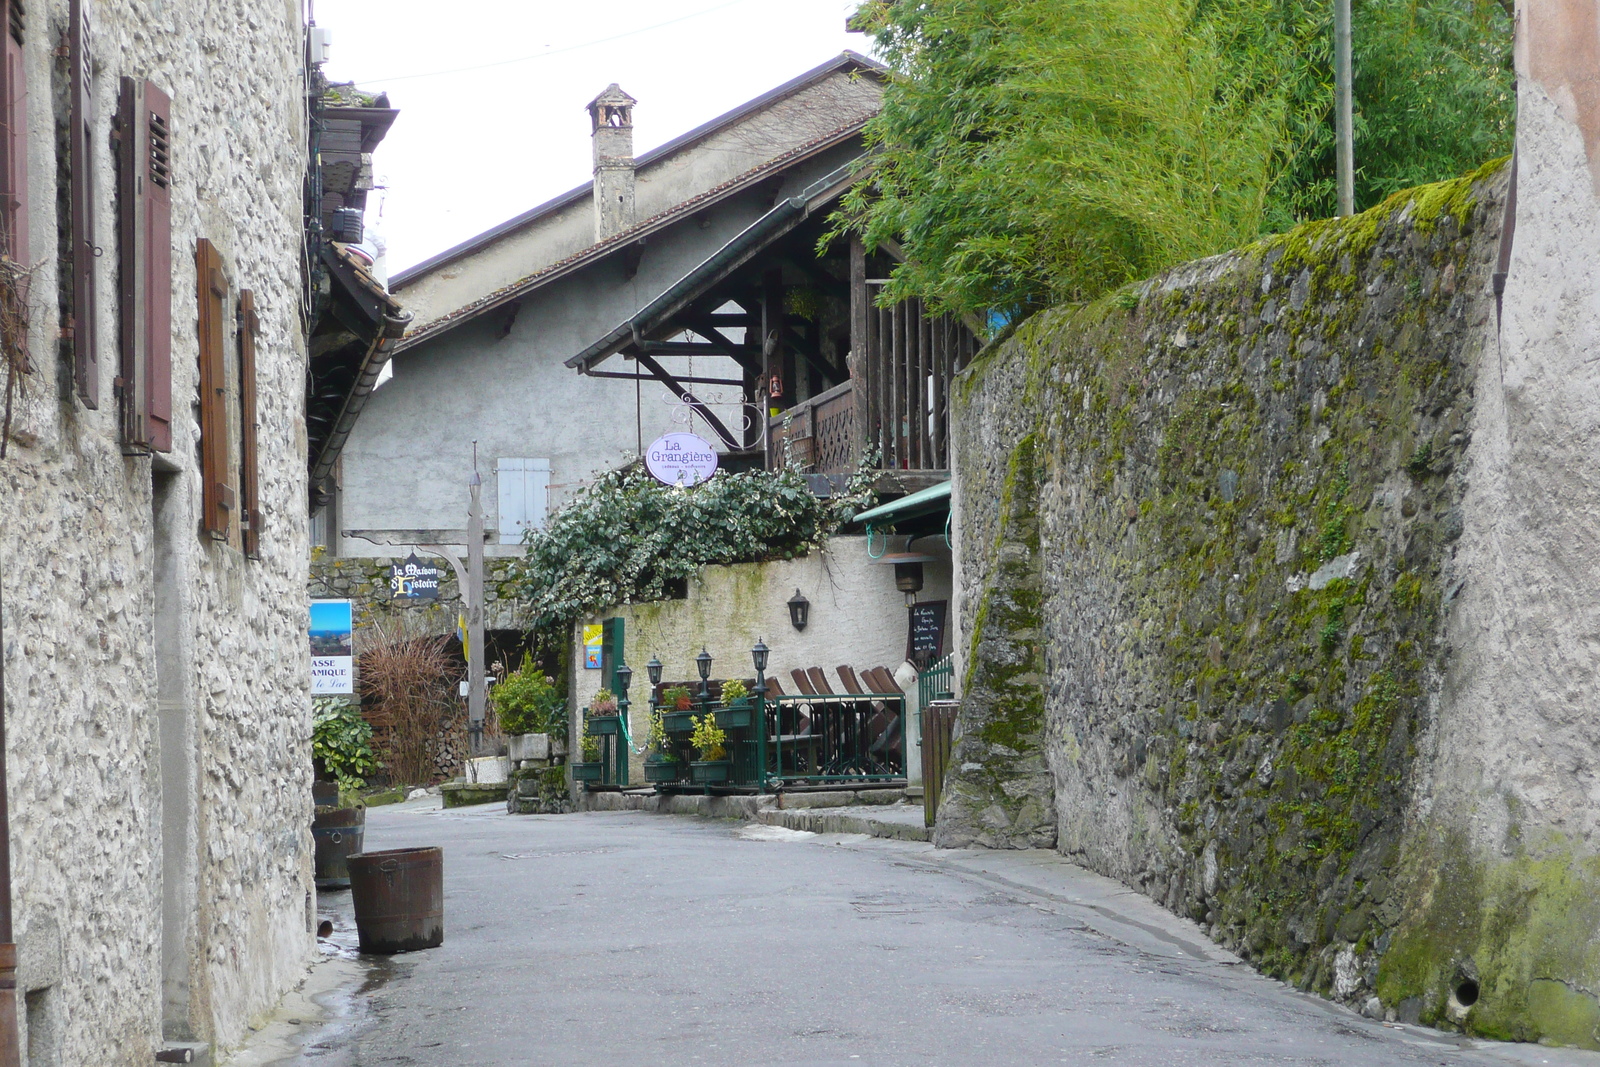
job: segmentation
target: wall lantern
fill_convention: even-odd
[[[792,625],[798,631],[803,631],[808,623],[810,603],[797,588],[794,596],[787,601],[787,605]]]

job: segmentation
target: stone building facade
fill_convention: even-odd
[[[1191,918],[1265,971],[1382,1017],[1493,1036],[1600,1048],[1600,854],[1593,757],[1600,744],[1588,681],[1595,674],[1594,469],[1600,371],[1592,353],[1600,288],[1591,250],[1600,218],[1600,111],[1588,89],[1600,69],[1592,40],[1593,1],[1520,3],[1517,157],[1455,181],[1402,193],[1359,217],[1314,223],[1239,251],[1185,266],[1092,305],[1040,314],[976,361],[959,388],[954,502],[963,700],[936,844],[1051,845]]]
[[[4,577],[3,658],[13,891],[25,1064],[146,1065],[164,1045],[192,1041],[208,1056],[231,1045],[301,977],[314,950],[306,614],[307,502],[304,406],[307,353],[301,320],[304,42],[300,5],[282,0],[170,0],[158,5],[42,0],[14,9],[10,23],[24,125],[25,167],[8,178],[27,232],[9,251],[28,271],[26,370],[17,363],[0,477],[0,574]],[[170,350],[170,411],[162,411],[160,371],[151,352]],[[170,327],[159,313],[170,282]]]

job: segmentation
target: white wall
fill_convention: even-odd
[[[600,686],[600,671],[583,669],[582,625],[610,617],[624,618],[624,660],[634,671],[630,730],[641,745],[648,726],[648,683],[645,666],[653,656],[662,662],[664,681],[698,679],[695,658],[703,647],[713,656],[712,679],[754,677],[750,649],[761,639],[770,649],[768,675],[778,677],[786,693],[798,693],[789,673],[793,668],[821,667],[833,683],[840,663],[860,670],[881,665],[893,672],[905,661],[908,619],[905,595],[894,587],[894,567],[870,560],[864,537],[834,537],[824,550],[794,560],[707,567],[689,582],[687,599],[617,606],[580,621],[574,632],[571,708],[583,709]],[[915,550],[938,558],[924,565],[924,588],[916,595],[919,601],[950,600],[951,568],[949,553],[937,538],[918,539]],[[798,589],[811,603],[806,630],[794,630],[786,604]],[[947,616],[946,651],[952,637]],[[897,550],[905,539],[894,538]]]

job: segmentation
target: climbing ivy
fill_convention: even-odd
[[[525,556],[514,570],[514,581],[539,625],[566,622],[609,605],[670,598],[673,585],[694,575],[701,566],[785,559],[805,555],[872,502],[871,471],[863,465],[840,495],[825,500],[814,495],[802,474],[792,470],[721,474],[698,486],[682,488],[663,485],[638,467],[603,474],[553,517],[545,528],[527,535]]]

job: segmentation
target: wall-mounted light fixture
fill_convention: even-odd
[[[797,588],[794,596],[787,601],[791,623],[797,631],[803,631],[808,624],[810,603]]]

